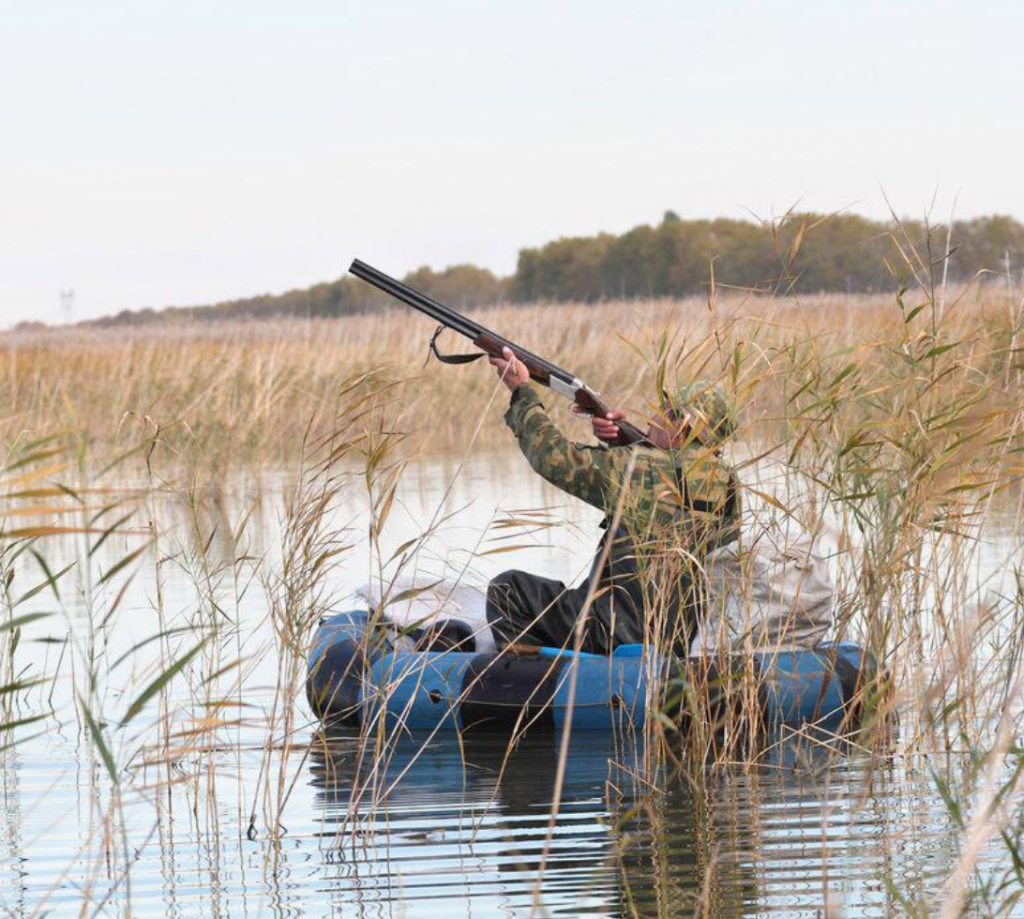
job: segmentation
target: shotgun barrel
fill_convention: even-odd
[[[609,411],[599,394],[570,372],[531,352],[432,298],[358,259],[353,259],[349,271],[358,278],[432,318],[440,324],[470,339],[485,354],[447,358],[448,362],[462,363],[485,355],[500,356],[504,347],[509,348],[528,369],[532,379],[571,400],[583,414],[604,415]],[[624,445],[646,441],[644,433],[628,422],[621,420],[617,423],[620,431],[618,443]],[[435,354],[444,359],[434,347]]]

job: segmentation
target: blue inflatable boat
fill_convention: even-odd
[[[816,724],[828,730],[855,727],[865,692],[879,675],[874,658],[851,642],[826,643],[813,650],[784,651],[729,658],[691,659],[687,664],[651,654],[641,645],[622,646],[609,656],[575,653],[554,648],[533,649],[531,653],[469,653],[458,650],[399,650],[396,633],[361,609],[324,618],[316,634],[308,659],[307,698],[313,711],[325,722],[370,723],[382,718],[411,730],[532,727],[562,728],[571,716],[573,730],[638,729],[649,712],[648,695],[653,685],[659,707],[678,711],[685,706],[685,681],[706,686],[705,699],[719,699],[724,707],[752,693],[728,693],[727,686],[753,679],[761,723],[769,726]]]

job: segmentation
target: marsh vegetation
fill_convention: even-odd
[[[636,416],[654,412],[649,398],[662,378],[713,377],[735,396],[742,424],[734,457],[750,498],[794,514],[827,545],[838,588],[837,632],[871,648],[889,675],[857,736],[843,739],[799,731],[766,744],[719,743],[715,733],[652,717],[642,738],[416,738],[381,721],[360,732],[322,733],[301,698],[306,654],[319,616],[344,604],[355,580],[389,584],[410,573],[485,577],[500,565],[582,569],[592,519],[518,473],[499,411],[505,392],[482,369],[423,366],[428,327],[401,311],[344,318],[7,335],[0,348],[0,390],[6,403],[0,643],[5,862],[15,881],[0,903],[18,915],[134,915],[159,911],[157,889],[174,915],[319,914],[347,905],[361,914],[764,915],[1017,915],[1024,886],[1021,701],[1024,679],[1024,545],[1021,538],[1023,316],[1018,288],[973,284],[953,291],[919,263],[897,295],[784,298],[722,290],[694,299],[498,307],[480,312],[482,321],[567,366]],[[588,427],[567,413],[559,417],[585,440]]]

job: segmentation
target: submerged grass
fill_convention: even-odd
[[[260,760],[258,787],[246,787],[229,838],[283,838],[290,794],[312,747],[333,763],[299,698],[312,631],[337,598],[332,572],[342,552],[369,541],[369,570],[386,597],[409,572],[430,571],[420,552],[451,511],[445,503],[392,553],[381,548],[409,459],[428,451],[509,446],[496,412],[494,378],[479,369],[422,368],[424,338],[410,316],[398,310],[341,320],[7,336],[0,346],[0,389],[8,405],[0,551],[0,756],[46,724],[76,724],[96,763],[92,832],[77,859],[91,866],[83,912],[130,895],[134,847],[165,834],[173,787],[186,789],[191,827],[219,839],[226,815],[218,807],[217,751]],[[905,889],[890,877],[892,915],[1008,915],[1020,897],[1024,868],[1020,733],[1024,679],[1024,548],[1021,544],[1022,474],[1021,304],[975,285],[955,296],[926,282],[893,297],[772,299],[721,290],[705,301],[521,307],[482,311],[477,318],[572,369],[636,415],[654,414],[657,383],[706,376],[722,383],[739,402],[742,425],[734,455],[748,501],[796,518],[828,548],[837,578],[837,634],[864,642],[883,663],[885,682],[864,686],[866,729],[851,741],[805,731],[804,744],[831,759],[854,744],[880,776],[896,757],[927,770],[961,835],[945,889]],[[755,706],[728,707],[730,722],[711,725],[708,687],[690,682],[684,699],[689,729],[651,712],[639,756],[628,758],[635,802],[619,819],[647,821],[657,841],[662,786],[669,771],[683,777],[696,802],[703,833],[694,851],[705,881],[698,896],[680,897],[656,842],[646,855],[663,881],[654,915],[714,915],[724,864],[712,800],[721,776],[775,762],[779,747],[756,742]],[[342,833],[356,847],[361,823],[385,807],[396,782],[389,767],[408,732],[381,717],[367,719]],[[257,495],[233,503],[224,497],[228,470],[287,470],[280,545],[260,545]],[[156,626],[125,649],[112,641],[134,578],[147,580]],[[481,535],[481,555],[518,533],[551,521],[519,512]],[[571,743],[568,733],[559,744],[547,844],[552,842]],[[356,534],[336,515],[357,490],[364,493],[369,532]],[[1004,532],[1007,578],[981,568],[983,542]],[[153,823],[140,837],[124,814],[127,799],[148,801]],[[169,606],[165,583],[172,570],[193,586],[185,607]],[[1006,871],[978,873],[980,854],[1003,845]],[[938,751],[972,764],[956,774],[926,765]],[[48,547],[61,538],[74,546],[70,562],[48,563]],[[523,722],[508,744],[503,770],[529,726]],[[749,697],[752,686],[738,673],[734,692]],[[248,608],[259,610],[257,630],[245,627]],[[823,915],[840,914],[823,893]]]

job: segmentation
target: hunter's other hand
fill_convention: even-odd
[[[489,358],[490,364],[496,368],[499,377],[511,391],[515,391],[521,385],[530,381],[530,374],[528,369],[515,355],[510,348],[504,347],[502,351],[502,357],[493,356]]]
[[[621,430],[616,422],[625,418],[625,412],[620,410],[613,410],[602,416],[596,415],[592,417],[592,426],[594,435],[598,440],[608,444],[616,444]]]

